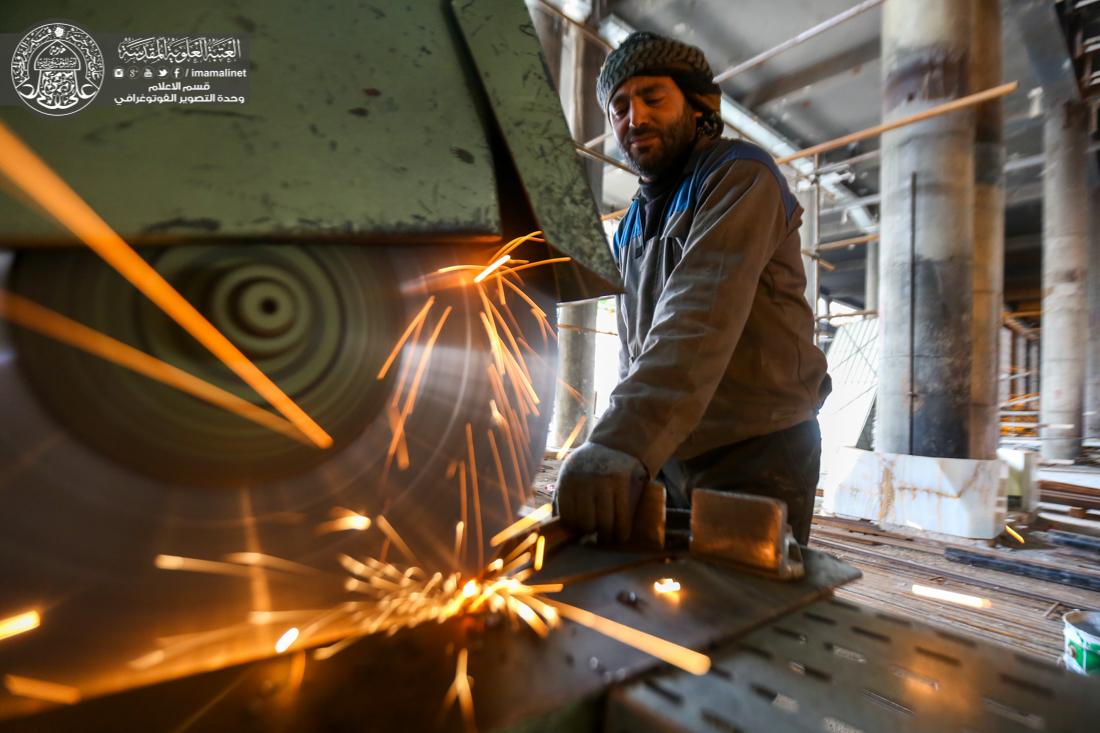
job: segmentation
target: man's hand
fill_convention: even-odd
[[[596,531],[600,542],[624,543],[629,540],[639,499],[648,479],[647,472],[642,463],[632,455],[591,442],[587,442],[569,456],[561,466],[556,487],[556,503],[563,525],[586,534]]]

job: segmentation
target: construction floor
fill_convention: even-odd
[[[1036,514],[1010,513],[1008,524],[1022,537],[1023,543],[1006,533],[994,540],[970,540],[899,528],[881,528],[872,523],[816,514],[809,547],[830,553],[861,569],[863,578],[838,590],[836,596],[892,614],[916,618],[952,632],[989,641],[1054,662],[1063,654],[1062,615],[1070,609],[1100,609],[1100,592],[1078,587],[960,563],[947,558],[946,549],[955,548],[1011,562],[1068,571],[1093,587],[1100,587],[1100,553],[1053,545],[1046,530],[1057,529],[1100,539],[1100,467],[1073,467],[1055,479],[1041,481],[1043,500]],[[914,585],[941,588],[989,602],[978,609],[919,596],[913,592]],[[539,501],[549,500],[560,463],[548,457],[534,484]]]

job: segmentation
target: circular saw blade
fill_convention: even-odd
[[[517,518],[542,455],[555,379],[554,300],[536,278],[511,278],[524,293],[489,279],[479,288],[471,279],[486,258],[452,246],[401,247],[251,245],[168,248],[143,255],[334,437],[332,448],[317,448],[22,325],[0,322],[0,492],[0,582],[6,588],[0,618],[34,608],[41,616],[41,627],[0,643],[0,672],[71,687],[84,698],[272,654],[277,639],[292,625],[315,641],[354,631],[355,619],[333,612],[356,597],[339,558],[385,558],[424,573],[477,572],[489,558],[489,538]],[[0,258],[0,278],[8,292],[123,342],[261,409],[276,413],[89,252],[32,250]],[[28,713],[43,703],[0,692],[0,718]],[[459,521],[465,541],[455,545]]]

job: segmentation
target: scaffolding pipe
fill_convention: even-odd
[[[817,155],[906,126],[962,109],[987,102],[1014,92],[1018,87],[1018,82],[1013,81],[963,97],[956,99],[944,104],[904,117],[856,132],[801,150],[776,160],[777,164],[785,164],[797,159]]]
[[[583,35],[609,51],[613,49],[613,45],[604,39],[595,31],[587,25],[572,18],[556,6],[547,0],[537,0],[538,6],[548,11],[575,28]]]
[[[807,41],[881,4],[885,0],[864,0],[864,1],[808,29],[785,41],[723,71],[714,78],[714,83],[721,83],[738,74],[761,65],[778,55]]]
[[[857,245],[865,244],[879,240],[879,234],[869,234],[861,236],[840,240],[828,242],[818,242],[816,249],[818,252],[852,248]]]

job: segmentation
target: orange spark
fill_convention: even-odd
[[[510,563],[526,551],[537,542],[538,534],[532,532],[510,552],[507,556],[502,559],[502,562]]]
[[[510,499],[508,493],[508,489],[504,473],[503,467],[493,430],[489,429],[487,433],[494,462],[495,467],[497,472],[498,484],[501,494],[505,510],[505,515],[510,518],[512,514]]]
[[[509,595],[507,599],[508,607],[513,611],[531,628],[541,637],[545,637],[549,634],[549,629],[535,611],[528,605]]]
[[[1005,531],[1011,536],[1015,539],[1022,544],[1026,544],[1024,539],[1012,526],[1005,524]]]
[[[487,334],[490,345],[490,352],[499,370],[504,368],[501,342],[492,323],[484,312],[479,312],[479,317]]]
[[[39,627],[41,622],[40,615],[37,611],[29,611],[0,620],[0,641],[35,629]]]
[[[409,324],[393,348],[377,375],[376,379],[380,380],[384,378],[389,369],[409,337],[417,326],[425,320],[435,301],[435,296],[430,296],[420,310]]]
[[[141,351],[20,296],[0,290],[0,315],[12,322],[165,384],[270,429],[302,442],[310,444],[301,431],[288,421],[205,381]]]
[[[386,536],[402,553],[409,561],[415,565],[420,564],[413,552],[385,518],[386,517],[380,515],[375,519],[379,528]]]
[[[503,575],[508,575],[514,572],[531,561],[532,556],[530,552],[523,552],[517,557],[502,568],[501,573]]]
[[[564,257],[550,258],[529,263],[507,268],[504,270],[509,274],[513,274],[520,271],[544,265],[567,262],[571,261],[572,257]]]
[[[453,686],[459,702],[465,728],[473,731],[475,724],[475,720],[472,691],[467,673],[467,648],[459,651]]]
[[[39,205],[87,245],[236,374],[320,448],[329,448],[333,439],[132,248],[32,151],[17,138],[6,125],[0,122],[0,170]]]
[[[525,591],[532,593],[557,593],[564,589],[564,583],[548,583],[546,584],[542,584],[528,585],[524,586]]]
[[[585,415],[581,415],[578,421],[555,456],[558,461],[563,460],[576,439],[585,425],[587,417]]]
[[[224,559],[228,562],[255,567],[261,567],[296,574],[315,574],[320,573],[317,569],[278,557],[256,552],[240,552],[227,554]]]
[[[397,463],[399,470],[406,470],[410,464],[406,438],[403,431],[398,431],[398,426],[400,418],[400,414],[396,407],[392,404],[388,404],[385,411],[388,425],[391,431],[391,435],[400,434],[396,452]]]
[[[335,643],[328,646],[315,649],[312,655],[314,660],[321,661],[328,659],[350,646],[359,638],[354,635],[349,636]]]
[[[455,568],[459,567],[461,563],[461,552],[465,523],[461,520],[456,523],[455,530],[454,557],[455,555]]]
[[[523,329],[516,319],[514,314],[505,299],[501,298],[500,309],[507,318],[509,324],[515,341],[526,347],[529,353],[539,358],[523,338]]]
[[[542,236],[542,231],[535,231],[528,234],[511,240],[500,248],[494,256],[494,258],[511,252],[526,242],[531,241],[542,243],[546,241]]]
[[[155,556],[154,564],[158,569],[230,575],[249,577],[251,573],[249,568],[230,563],[206,560],[163,554],[159,554]]]
[[[506,422],[503,427],[505,432],[506,442],[513,471],[516,477],[517,483],[520,489],[521,500],[526,501],[526,478],[525,463],[521,463],[519,459],[514,437],[509,422]],[[506,405],[506,408],[510,415],[511,411]]]
[[[387,452],[387,462],[395,455],[399,443],[404,433],[404,426],[414,406],[420,383],[427,366],[432,351],[444,324],[453,310],[449,305],[444,311],[436,325],[426,344],[412,381]]]
[[[484,566],[484,540],[478,481],[475,452],[472,433],[472,427],[471,423],[466,423],[465,428],[468,455],[475,522],[477,534],[478,566]]]
[[[490,541],[490,546],[497,547],[513,537],[529,530],[552,515],[552,503],[546,503],[532,511],[526,516],[513,523],[492,537]]]
[[[5,674],[4,683],[8,691],[14,695],[49,702],[71,705],[80,701],[81,695],[77,688],[66,685],[9,674]]]
[[[559,377],[558,380],[559,385],[563,387],[577,402],[583,405],[585,404],[585,400],[579,391]]]
[[[332,513],[336,517],[329,521],[321,523],[317,528],[318,533],[338,532],[351,530],[356,531],[366,531],[371,525],[371,521],[368,517],[348,509],[340,508],[333,508]]]
[[[695,675],[703,675],[710,669],[711,661],[709,657],[695,651],[579,608],[546,598],[541,599],[556,609],[561,616],[646,653]]]
[[[465,461],[459,461],[460,516],[462,525],[464,530],[463,537],[463,546],[462,557],[465,558],[467,554],[467,538],[468,534],[464,531],[469,525],[467,494],[467,486],[465,465]]]
[[[398,408],[411,372],[413,371],[414,359],[403,360],[401,368],[398,375],[398,381],[397,386],[393,391],[393,396],[391,400],[391,404],[393,408]],[[425,318],[418,322],[411,338],[412,343],[419,343],[420,338],[422,331],[427,319]]]
[[[484,268],[480,265],[453,265],[440,268],[436,271],[439,274],[444,274],[457,271],[468,270],[481,270]]]
[[[519,366],[527,383],[530,383],[530,374],[527,368],[521,352],[509,326],[496,308],[486,301],[488,303],[492,315],[499,323],[513,351],[517,366]],[[538,401],[536,395],[535,399],[536,405]]]
[[[681,584],[673,578],[663,578],[654,582],[654,589],[657,594],[666,594],[679,592],[681,589]]]
[[[495,260],[481,271],[478,275],[474,277],[473,282],[478,284],[485,280],[489,275],[506,263],[512,259],[509,255],[503,255]]]
[[[534,560],[533,565],[534,569],[536,572],[541,570],[543,565],[545,550],[545,537],[540,535],[537,540]]]
[[[298,638],[300,633],[298,627],[291,627],[279,637],[275,645],[275,649],[276,653],[281,654],[288,650]]]
[[[515,285],[505,278],[501,278],[502,282],[520,296],[533,310],[539,316],[545,317],[545,313],[522,289]]]
[[[500,411],[494,399],[490,399],[489,402],[491,416],[494,425],[501,426],[505,423],[505,419],[503,415]]]

